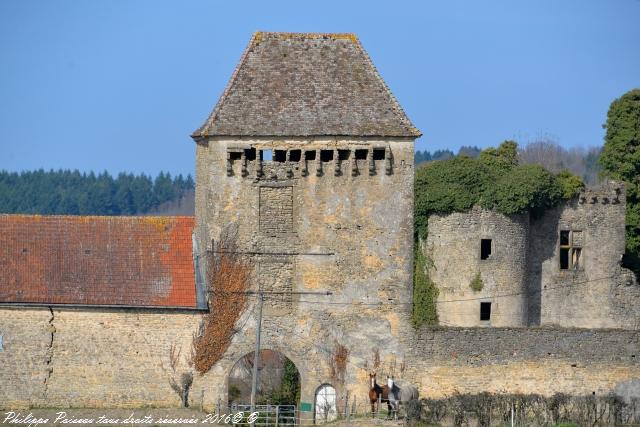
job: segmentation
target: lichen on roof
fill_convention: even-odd
[[[376,136],[417,137],[421,134],[412,124],[383,80],[355,35],[348,33],[289,33],[255,32],[221,97],[205,123],[192,134],[194,138],[213,136]]]

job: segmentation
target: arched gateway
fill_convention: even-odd
[[[253,272],[250,291],[264,291],[261,334],[262,347],[281,352],[291,359],[301,374],[301,408],[312,418],[318,387],[328,383],[335,387],[336,399],[357,395],[366,399],[368,366],[372,365],[376,349],[384,362],[400,364],[403,353],[400,340],[403,329],[408,328],[411,293],[413,237],[413,173],[414,139],[421,134],[410,122],[378,74],[356,37],[350,34],[313,34],[255,33],[225,91],[207,121],[192,136],[196,142],[196,245],[202,255],[222,250],[216,243],[228,228],[234,230],[234,252],[243,256]],[[205,402],[229,401],[227,376],[236,362],[254,349],[259,299],[252,293],[236,323],[237,332],[221,358],[205,376],[211,392],[206,393]],[[200,277],[208,277],[201,265]]]

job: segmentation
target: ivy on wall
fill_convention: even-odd
[[[421,249],[420,244],[416,244],[414,259],[413,294],[412,321],[415,328],[424,325],[429,325],[433,326],[438,324],[438,317],[436,303],[438,292],[437,287],[430,278],[429,273],[430,262]]]
[[[509,215],[529,212],[532,216],[540,216],[544,211],[557,205],[564,199],[570,199],[578,195],[585,186],[581,179],[567,171],[554,174],[537,164],[518,165],[517,144],[513,141],[505,141],[497,148],[484,149],[476,159],[463,155],[426,164],[416,169],[414,192],[415,190],[414,235],[416,248],[420,248],[419,241],[426,241],[428,230],[428,217],[433,214],[447,214],[455,212],[467,212],[475,205]],[[438,291],[436,286],[431,280],[428,272],[431,267],[422,250],[416,249],[414,256],[413,322],[416,327],[423,325],[436,325],[438,321],[436,301]]]

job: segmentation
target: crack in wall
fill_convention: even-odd
[[[48,346],[45,358],[45,362],[46,366],[45,371],[43,397],[46,398],[50,378],[53,372],[52,362],[53,356],[53,351],[54,337],[57,330],[56,329],[53,323],[55,319],[53,308],[49,307],[51,317],[49,318],[48,323],[47,330],[50,335]]]

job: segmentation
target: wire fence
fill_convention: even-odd
[[[257,405],[255,410],[257,415],[253,424],[247,419],[250,413],[250,405],[235,405],[230,408],[234,414],[241,411],[246,415],[241,421],[232,424],[239,426],[280,427],[322,425],[344,427],[370,425],[403,426],[425,425],[434,426],[476,426],[481,427],[504,426],[538,426],[542,427],[562,425],[591,426],[640,426],[640,398],[624,399],[614,395],[594,396],[573,396],[558,394],[552,396],[480,393],[476,395],[458,394],[440,399],[422,399],[402,403],[396,411],[389,411],[386,402],[378,402],[372,410],[369,400],[362,400],[338,398],[330,409],[316,406],[310,411],[301,411],[293,405]]]

